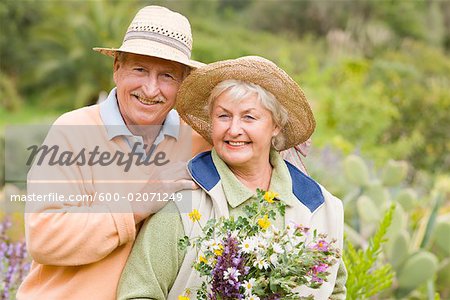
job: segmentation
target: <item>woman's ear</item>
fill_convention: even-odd
[[[277,125],[275,125],[275,126],[272,133],[272,137],[274,137],[278,135],[281,131],[280,127]]]

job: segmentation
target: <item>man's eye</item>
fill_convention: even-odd
[[[137,67],[132,70],[139,72],[144,72],[145,70],[146,69],[139,67]]]
[[[173,74],[169,73],[165,73],[161,75],[163,79],[164,78],[166,80],[175,81],[179,81],[177,77]]]

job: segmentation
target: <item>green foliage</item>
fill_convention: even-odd
[[[19,94],[18,95],[18,90],[15,83],[12,78],[5,75],[4,73],[0,72],[0,106],[4,108],[9,111],[17,111],[22,105],[22,100]]]
[[[72,109],[96,102],[101,91],[108,91],[113,87],[112,74],[113,59],[94,52],[92,47],[116,47],[120,46],[123,36],[132,16],[136,12],[135,3],[127,1],[108,1],[69,2],[60,2],[49,1],[41,3],[48,17],[33,28],[33,34],[40,37],[34,40],[40,60],[37,67],[25,79],[30,89],[40,89],[39,101],[42,106]],[[78,14],[72,14],[75,10]],[[66,18],[60,16],[71,16]]]
[[[443,217],[441,220],[437,222],[434,233],[434,239],[437,246],[448,256],[450,256],[450,218],[446,218],[449,220],[445,220]]]
[[[407,174],[408,168],[408,164],[404,161],[397,161],[389,160],[385,166],[382,173],[381,178],[383,184],[387,186],[394,186],[399,184],[405,180]]]
[[[28,73],[30,67],[34,62],[30,53],[33,49],[28,42],[33,39],[31,32],[31,28],[39,21],[42,16],[42,10],[37,2],[33,0],[27,1],[15,1],[8,0],[0,2],[0,95],[0,106],[10,111],[18,111],[22,106],[23,102],[21,81],[22,75]]]
[[[383,138],[383,142],[388,145],[387,150],[397,158],[402,157],[414,163],[415,167],[437,170],[444,170],[449,169],[449,145],[445,141],[450,138],[450,133],[440,125],[450,123],[450,117],[446,112],[450,107],[450,93],[448,87],[450,83],[450,61],[446,55],[438,49],[413,41],[408,40],[403,42],[400,48],[396,51],[390,50],[383,53],[374,63],[368,79],[372,82],[377,82],[385,87],[384,93],[398,109],[399,115],[393,119],[390,127]],[[415,117],[420,111],[420,118]]]
[[[356,250],[354,246],[350,241],[346,239],[346,245],[347,249],[344,252],[343,258],[347,268],[348,274],[347,285],[347,299],[367,299],[377,294],[391,286],[394,275],[390,264],[383,264],[380,260],[380,255],[382,251],[381,245],[386,241],[385,237],[387,230],[391,223],[395,206],[393,205],[386,213],[380,223],[377,231],[369,241],[369,246],[364,250],[360,249]]]
[[[5,182],[5,158],[4,160],[5,154],[5,143],[4,136],[0,134],[0,187],[3,187]]]
[[[409,233],[404,230],[401,230],[393,239],[391,243],[393,245],[390,249],[390,254],[389,252],[388,257],[390,257],[390,261],[392,265],[396,268],[400,267],[405,261],[409,254],[410,242],[411,244]]]
[[[396,204],[392,216],[391,225],[386,233],[387,240],[383,245],[381,257],[387,259],[394,269],[396,274],[391,289],[383,294],[390,295],[396,299],[433,299],[436,292],[444,298],[449,294],[448,281],[450,277],[450,273],[444,271],[449,265],[447,248],[450,226],[446,225],[450,220],[450,214],[443,213],[449,209],[450,190],[449,186],[450,178],[444,175],[437,177],[434,186],[421,187],[404,185],[406,167],[403,162],[388,162],[384,167],[377,169],[371,167],[360,158],[353,155],[344,160],[337,156],[330,155],[330,150],[321,158],[312,158],[315,163],[314,168],[308,165],[308,170],[331,190],[343,199],[345,214],[346,226],[347,239],[352,243],[364,248],[367,240],[375,231],[377,222],[386,211],[389,206]],[[364,184],[359,181],[351,180],[349,176],[340,176],[345,171],[345,164],[346,160],[355,161],[364,164],[370,177],[368,183],[364,180]],[[430,263],[430,268],[425,272],[411,272],[421,268],[425,263]],[[323,161],[323,165],[316,165],[318,161]],[[384,183],[380,178],[385,177]]]
[[[398,278],[399,292],[401,295],[404,289],[407,293],[424,283],[429,279],[433,277],[437,270],[438,266],[438,260],[435,255],[429,252],[425,251],[419,251],[413,255],[406,261]]]
[[[362,195],[356,200],[357,204],[357,210],[361,220],[368,223],[377,221],[379,220],[381,215],[380,210],[367,195]]]
[[[416,205],[417,207],[417,194],[413,189],[409,188],[403,190],[398,193],[395,199],[395,202],[399,203],[403,208],[404,210],[408,211],[412,210]]]
[[[345,159],[344,164],[344,170],[346,178],[351,182],[357,185],[362,186],[366,186],[369,182],[369,172],[367,167],[364,161],[358,156],[354,155],[350,155]]]
[[[23,73],[27,72],[27,68],[33,59],[29,51],[33,50],[30,46],[29,41],[34,39],[31,33],[32,27],[42,19],[43,15],[42,7],[39,2],[35,0],[23,1],[17,1],[8,0],[0,2],[0,18],[1,22],[0,31],[0,71],[5,73],[14,77],[18,77]]]
[[[319,145],[330,144],[340,147],[342,145],[332,138],[338,133],[345,141],[350,143],[351,147],[341,147],[342,150],[350,152],[357,146],[373,155],[373,145],[382,142],[386,131],[388,131],[394,119],[398,116],[399,112],[384,91],[385,87],[378,82],[369,82],[369,76],[372,62],[366,59],[346,59],[329,66],[317,77],[317,81],[311,82],[307,79],[305,84],[310,84],[313,99],[320,99],[316,106],[318,127],[321,128],[321,136],[317,136],[316,140]]]

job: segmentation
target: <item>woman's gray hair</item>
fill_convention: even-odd
[[[239,80],[225,80],[216,85],[212,91],[208,99],[208,103],[206,108],[210,116],[211,115],[215,100],[223,93],[226,91],[231,100],[238,101],[245,98],[250,95],[256,94],[262,106],[271,112],[275,124],[281,129],[279,134],[272,138],[272,146],[277,150],[284,148],[285,139],[282,130],[288,121],[288,112],[279,102],[274,95],[260,86],[255,84]]]

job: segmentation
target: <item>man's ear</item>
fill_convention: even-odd
[[[120,65],[120,63],[118,58],[117,55],[114,59],[113,66],[114,73],[115,72],[119,69]]]
[[[115,83],[117,82],[116,80],[117,72],[120,67],[120,63],[117,58],[117,57],[114,58],[113,69],[113,78]]]

